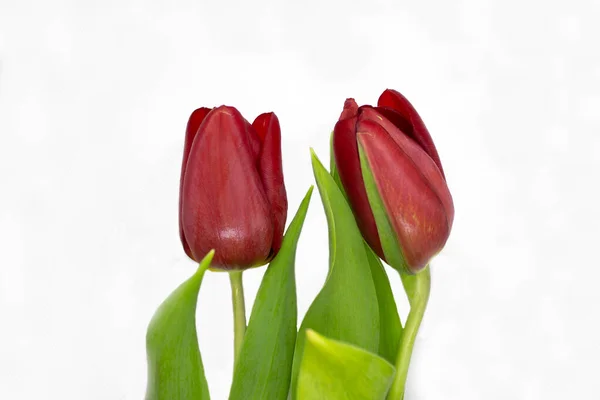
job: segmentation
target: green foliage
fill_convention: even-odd
[[[306,341],[299,373],[297,395],[297,400],[332,400],[381,400],[385,398],[391,384],[394,372],[394,367],[382,358],[361,348],[338,341],[329,339],[311,330],[306,330]]]
[[[270,264],[264,276],[258,291],[235,370],[229,400],[267,399],[271,400],[286,399],[288,395],[297,328],[297,308],[295,274],[294,275],[296,249],[309,204],[312,192],[311,186],[287,231],[278,255]]]
[[[329,227],[329,271],[325,284],[309,308],[301,325],[297,340],[292,373],[292,397],[295,397],[298,373],[304,348],[306,329],[313,329],[333,339],[357,346],[374,353],[379,350],[379,331],[380,327],[378,299],[363,241],[351,211],[344,197],[331,176],[313,153],[312,158],[314,174],[324,207]]]
[[[214,255],[214,251],[210,251],[204,258],[195,274],[182,284],[159,306],[152,319],[147,330],[146,341],[148,369],[148,380],[145,400],[204,400],[210,398],[197,338],[195,314],[199,290],[205,273]]]

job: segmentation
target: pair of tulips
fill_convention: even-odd
[[[347,99],[333,133],[333,155],[342,186],[364,239],[379,257],[398,270],[411,274],[421,271],[444,246],[450,233],[454,216],[454,207],[437,150],[422,120],[410,102],[399,92],[388,89],[381,94],[376,107],[368,105],[359,107],[353,99]],[[274,113],[260,114],[251,125],[234,107],[221,106],[216,108],[199,108],[192,113],[187,126],[180,184],[179,220],[181,241],[187,255],[198,263],[212,248],[216,251],[211,268],[225,270],[241,270],[266,264],[276,255],[281,245],[287,216],[287,199],[282,169],[280,124]]]

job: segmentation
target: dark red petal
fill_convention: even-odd
[[[353,98],[349,98],[345,100],[344,107],[339,119],[340,120],[348,119],[357,116],[358,106],[356,102]]]
[[[194,258],[199,261],[211,248],[216,250],[213,267],[227,269],[242,269],[264,263],[270,252],[273,239],[273,223],[268,203],[247,138],[248,134],[245,120],[235,108],[222,106],[215,109],[207,116],[191,149],[183,185],[183,229]]]
[[[417,166],[411,157],[392,138],[381,125],[371,120],[366,119],[358,123],[357,133],[359,144],[365,152],[379,192],[392,225],[396,233],[406,261],[412,272],[417,272],[426,266],[430,259],[442,249],[449,235],[453,217],[453,206],[451,210],[452,215],[448,215],[443,203],[452,203],[450,194],[443,178],[438,173],[438,181],[429,182],[420,171],[424,168],[436,170],[430,157],[423,153],[422,163],[430,163],[434,167],[426,167],[422,164]],[[446,198],[441,200],[440,195]],[[431,188],[435,185],[436,189]]]
[[[414,141],[406,135],[393,123],[379,113],[379,111],[370,107],[361,107],[359,121],[371,120],[381,126],[391,137],[394,141],[411,159],[426,181],[429,182],[431,187],[441,200],[448,215],[453,215],[454,212],[451,198],[448,198],[444,195],[447,191],[445,180],[438,167],[428,154]]]
[[[379,98],[378,103],[378,107],[388,107],[396,111],[405,119],[409,121],[412,126],[412,131],[404,131],[401,126],[398,127],[402,130],[419,144],[427,154],[431,157],[438,167],[445,180],[445,175],[443,169],[437,150],[431,137],[423,121],[411,103],[399,92],[391,89],[386,89]],[[392,117],[392,122],[395,122]]]
[[[195,110],[190,117],[186,129],[184,145],[184,151],[180,177],[179,200],[179,229],[180,237],[184,250],[189,257],[193,258],[188,244],[183,231],[182,218],[182,194],[184,177],[190,150],[199,128],[202,122],[211,110],[212,109],[203,107]],[[201,260],[194,260],[198,262]]]
[[[341,181],[347,195],[359,228],[363,236],[367,242],[379,257],[385,259],[381,246],[376,224],[368,199],[364,184],[358,150],[356,135],[356,125],[357,119],[355,116],[348,119],[341,120],[335,125],[333,137],[333,145],[335,161]]]
[[[259,160],[262,143],[264,139],[248,121],[244,118],[244,122],[246,129],[246,138],[248,145],[251,150],[253,159],[257,162]]]
[[[413,127],[410,121],[393,109],[388,107],[375,107],[374,109],[378,112],[393,124],[401,131],[408,135],[413,141]]]
[[[262,146],[259,159],[259,172],[267,198],[270,204],[274,222],[274,226],[272,250],[273,250],[272,257],[274,257],[280,249],[283,237],[287,215],[288,202],[284,182],[281,152],[281,134],[279,122],[277,116],[273,113],[265,113],[258,116],[252,125],[262,141]]]

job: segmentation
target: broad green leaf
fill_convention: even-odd
[[[309,204],[313,188],[311,187],[305,197],[287,231],[279,253],[270,264],[264,276],[256,297],[238,361],[235,368],[229,400],[243,399],[270,400],[286,399],[289,391],[290,379],[297,329],[297,309],[295,276],[294,274],[296,249]]]
[[[307,330],[305,347],[299,373],[297,395],[298,400],[384,400],[391,384],[394,373],[394,367],[388,362],[377,355],[355,346],[340,341],[332,340],[320,335],[312,330]]]
[[[210,251],[201,262],[195,274],[182,284],[161,304],[155,313],[148,327],[146,338],[146,342],[148,369],[148,380],[145,400],[204,400],[210,398],[199,348],[196,327],[196,307],[199,290],[205,273],[214,255],[214,251]]]
[[[369,262],[378,300],[380,325],[379,336],[379,349],[377,353],[391,363],[395,363],[401,338],[402,330],[402,326],[396,304],[387,273],[379,258],[370,248],[365,241],[365,248]]]
[[[325,284],[309,308],[301,325],[297,339],[292,374],[292,396],[295,396],[296,383],[305,340],[304,333],[306,329],[313,329],[333,339],[340,340],[375,353],[379,350],[379,316],[377,295],[363,241],[351,211],[344,197],[331,176],[322,165],[313,152],[312,159],[314,174],[324,207],[329,229],[329,270]]]
[[[397,309],[397,307],[388,277],[384,267],[378,257],[365,242],[365,247],[371,269],[373,279],[377,293],[380,319],[380,330],[379,349],[378,354],[394,364],[396,357],[402,331],[402,327]],[[333,132],[330,139],[330,168],[331,174],[338,187],[347,199],[343,186],[340,179],[335,160],[333,148]]]

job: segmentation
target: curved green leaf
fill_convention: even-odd
[[[396,358],[399,345],[401,339],[402,327],[396,304],[387,273],[379,258],[365,242],[365,248],[369,261],[378,299],[380,322],[380,330],[379,349],[378,354],[385,358],[394,364]],[[347,197],[340,179],[335,160],[332,143],[333,139],[333,132],[330,138],[330,168],[331,174],[338,187],[347,200]]]
[[[403,330],[396,304],[387,273],[379,258],[370,248],[366,242],[364,244],[377,294],[379,310],[380,327],[379,332],[379,349],[377,353],[391,363],[395,363],[401,338],[402,330]]]
[[[377,296],[362,238],[347,202],[331,176],[325,169],[313,152],[312,154],[313,170],[324,207],[329,227],[329,272],[324,286],[309,308],[301,325],[297,339],[292,374],[292,396],[295,396],[297,378],[305,341],[304,332],[308,328],[313,329],[331,338],[349,343],[376,353],[379,348],[379,316]]]
[[[299,373],[297,395],[298,400],[332,400],[384,400],[392,382],[394,367],[384,359],[365,350],[349,344],[326,338],[311,330],[307,330],[305,347]]]
[[[297,312],[296,289],[294,270],[296,249],[309,204],[313,188],[311,187],[302,202],[293,220],[288,228],[279,253],[270,264],[263,278],[254,303],[252,312],[242,346],[239,358],[236,364],[229,399],[261,400],[265,399],[274,400],[287,398],[289,389],[297,326]]]
[[[195,315],[198,295],[203,277],[214,255],[214,251],[210,251],[201,262],[195,274],[182,284],[161,304],[155,313],[148,327],[146,338],[146,342],[148,369],[148,380],[145,400],[204,400],[210,398],[208,386],[205,376],[197,338]]]

